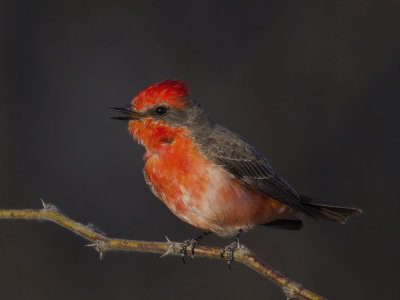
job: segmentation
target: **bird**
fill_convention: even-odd
[[[185,82],[173,78],[151,84],[139,92],[132,100],[128,107],[113,107],[112,110],[121,114],[110,118],[128,122],[128,131],[132,137],[147,149],[143,157],[145,162],[143,170],[144,178],[151,191],[180,219],[204,231],[198,237],[183,241],[181,251],[184,263],[188,248],[193,256],[195,246],[199,240],[212,233],[225,238],[234,237],[233,242],[220,250],[222,256],[226,255],[229,267],[239,244],[239,237],[241,233],[249,231],[257,225],[263,225],[291,230],[299,230],[303,224],[301,217],[305,216],[317,220],[322,219],[344,224],[352,216],[361,215],[362,209],[323,203],[298,194],[283,177],[276,172],[265,157],[250,141],[215,122],[204,108],[189,95],[189,90]]]

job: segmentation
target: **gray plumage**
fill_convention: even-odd
[[[350,216],[358,215],[363,212],[356,208],[338,206],[320,203],[314,201],[309,198],[301,196],[272,168],[270,164],[260,151],[246,139],[224,127],[214,122],[205,110],[197,102],[192,102],[192,106],[186,110],[188,114],[179,125],[184,123],[191,131],[196,143],[205,156],[215,163],[222,166],[225,170],[234,176],[248,187],[262,194],[272,198],[312,218],[317,219],[321,218],[341,223],[345,223]]]

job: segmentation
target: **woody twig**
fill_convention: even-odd
[[[125,251],[140,252],[159,253],[163,255],[181,255],[182,244],[178,242],[172,242],[167,238],[167,242],[142,241],[111,238],[97,232],[92,228],[79,223],[64,215],[58,211],[56,207],[50,204],[45,204],[42,200],[43,204],[43,208],[39,209],[7,210],[0,210],[0,219],[49,220],[71,231],[89,241],[91,246],[100,254],[101,259],[105,252],[114,251]],[[281,288],[288,299],[320,300],[324,298],[304,288],[299,284],[288,278],[262,261],[251,253],[245,246],[241,245],[234,253],[234,260],[242,263],[268,279]],[[220,248],[197,245],[194,250],[193,257],[204,257],[218,259],[223,259],[220,254]]]

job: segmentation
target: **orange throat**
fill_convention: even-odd
[[[146,180],[154,194],[166,204],[170,210],[180,217],[188,208],[183,200],[185,193],[190,193],[192,196],[201,198],[201,193],[204,192],[204,184],[206,181],[203,174],[207,168],[205,167],[211,164],[198,150],[194,143],[192,138],[185,127],[174,127],[166,125],[163,121],[143,120],[141,121],[131,121],[129,124],[129,130],[135,139],[146,148],[147,151],[144,156],[145,163],[144,172]]]
[[[187,129],[183,127],[176,127],[168,126],[165,122],[161,121],[157,121],[150,119],[140,120],[130,121],[128,129],[133,138],[145,147],[147,151],[151,153],[161,151],[167,145],[172,144],[177,138],[181,138],[187,136]]]

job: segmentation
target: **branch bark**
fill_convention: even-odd
[[[158,242],[131,240],[110,238],[95,231],[91,228],[77,222],[62,214],[52,204],[46,204],[42,201],[43,205],[43,209],[5,210],[0,210],[0,219],[49,220],[69,230],[91,242],[88,246],[94,247],[99,253],[102,259],[104,252],[121,250],[125,251],[159,253],[164,255],[181,255],[181,243],[168,240],[165,242]],[[268,279],[281,288],[288,299],[317,300],[326,299],[304,288],[299,284],[291,280],[256,257],[245,246],[241,245],[234,253],[234,260],[242,263]],[[220,255],[220,248],[196,245],[193,256],[198,257],[205,257],[217,259],[223,259]]]

